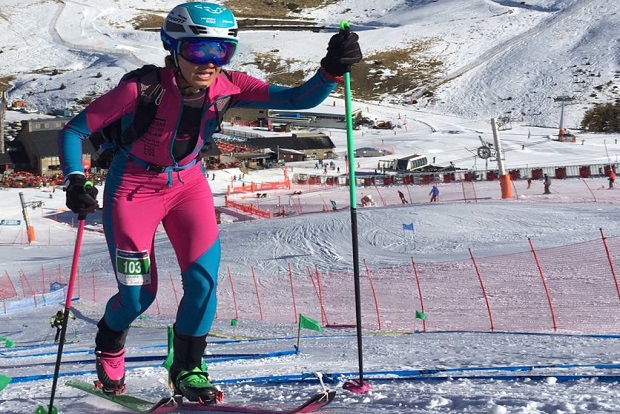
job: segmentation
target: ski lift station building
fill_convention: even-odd
[[[412,155],[388,161],[382,163],[387,164],[387,168],[399,171],[413,171],[424,168],[430,164],[427,156],[418,154],[412,154]]]
[[[288,124],[293,127],[316,128],[323,128],[346,129],[346,125],[345,108],[341,105],[337,106],[335,100],[331,105],[324,103],[314,108],[306,110],[297,110],[293,111],[287,110],[275,110],[269,109],[268,114],[269,120],[274,123]],[[354,119],[361,110],[361,108],[352,107],[352,116]]]

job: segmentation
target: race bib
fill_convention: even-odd
[[[127,286],[134,286],[147,285],[151,283],[150,262],[150,258],[147,250],[138,252],[126,251],[117,249],[116,254],[116,262],[117,278],[120,283]]]

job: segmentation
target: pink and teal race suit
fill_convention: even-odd
[[[177,312],[175,326],[178,333],[191,336],[206,335],[210,329],[216,312],[216,292],[220,253],[220,244],[212,195],[202,164],[196,161],[201,149],[218,127],[214,104],[218,98],[232,96],[232,106],[278,109],[307,109],[320,104],[335,88],[336,82],[321,70],[303,84],[292,88],[269,84],[239,72],[229,72],[229,77],[220,74],[206,92],[201,112],[191,125],[199,129],[195,146],[180,159],[176,158],[173,150],[180,131],[190,131],[189,125],[182,125],[184,100],[177,86],[173,68],[160,68],[162,92],[155,119],[142,137],[117,152],[107,174],[103,199],[103,225],[109,251],[117,279],[118,291],[107,303],[104,318],[109,327],[117,332],[125,329],[153,303],[157,292],[158,274],[154,253],[155,231],[162,224],[174,249],[182,275],[184,293]],[[94,101],[66,125],[59,135],[59,151],[64,175],[83,173],[82,158],[82,139],[121,118],[124,126],[130,124],[137,107],[139,97],[137,80],[128,80]]]

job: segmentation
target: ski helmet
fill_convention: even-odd
[[[178,52],[181,40],[190,38],[195,39],[203,38],[206,39],[216,39],[238,44],[237,34],[238,28],[235,17],[231,11],[222,5],[206,2],[187,2],[179,5],[173,8],[164,21],[160,33],[162,41],[166,50]]]

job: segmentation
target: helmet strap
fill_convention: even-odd
[[[181,72],[181,71],[178,60],[178,55],[175,51],[171,51],[171,55],[173,64],[174,72],[183,76]]]
[[[184,76],[180,68],[178,60],[178,55],[175,51],[171,51],[171,55],[173,63],[173,69],[175,73],[175,75],[177,75],[185,81],[189,86],[180,89],[183,95],[186,95],[188,89],[194,88],[195,87],[191,86],[191,82]],[[205,90],[201,88],[197,91],[203,90]]]
[[[189,84],[190,84],[189,80],[186,79],[182,72],[180,68],[178,59],[178,55],[175,51],[171,51],[171,53],[173,64],[174,71],[176,75],[180,76],[183,80]]]

